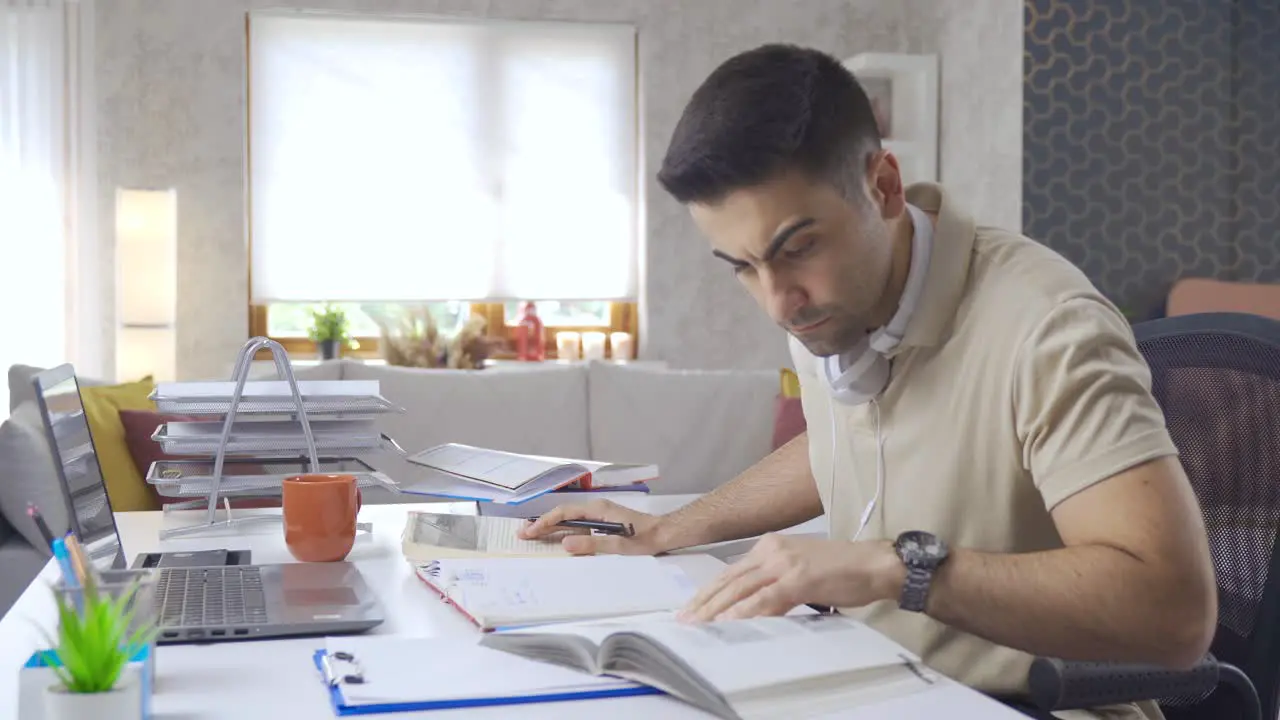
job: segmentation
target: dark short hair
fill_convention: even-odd
[[[662,187],[681,203],[717,201],[732,191],[756,185],[789,171],[803,171],[815,180],[832,182],[847,192],[849,182],[863,179],[865,154],[879,148],[881,139],[871,102],[859,82],[837,59],[818,51],[786,44],[768,44],[732,57],[716,68],[693,94],[677,124],[657,178]]]

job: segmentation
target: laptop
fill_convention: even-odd
[[[156,572],[155,615],[159,624],[158,644],[259,639],[291,636],[353,634],[368,630],[384,622],[383,610],[359,570],[351,563],[236,564],[235,553],[224,550],[192,553],[162,553],[152,572]],[[35,375],[33,384],[68,513],[70,527],[96,569],[104,574],[126,570],[126,560],[73,367],[68,363]],[[149,561],[134,567],[150,567]]]

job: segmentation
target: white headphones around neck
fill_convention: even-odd
[[[879,395],[887,385],[890,378],[890,363],[886,355],[900,343],[922,293],[932,248],[933,226],[927,214],[908,203],[913,222],[912,259],[899,308],[885,326],[874,331],[843,355],[818,358],[820,374],[826,381],[832,398],[844,404],[857,405],[865,403]],[[848,359],[848,365],[841,371],[842,361]]]
[[[876,398],[888,384],[890,373],[890,360],[885,356],[899,344],[922,293],[932,250],[933,226],[927,215],[908,203],[913,222],[912,260],[900,305],[888,324],[872,333],[844,356],[852,359],[842,373],[839,356],[819,358],[820,373],[826,380],[833,400],[850,405],[872,403],[876,449],[876,492],[864,509],[852,540],[857,541],[867,526],[884,490],[885,478],[884,436],[881,431],[880,409]],[[836,441],[837,425],[833,402],[828,407],[831,426],[831,451],[828,495],[830,507],[836,507]]]

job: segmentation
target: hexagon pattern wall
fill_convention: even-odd
[[[1104,293],[1138,318],[1157,315],[1172,282],[1182,276],[1207,276],[1233,280],[1280,282],[1280,72],[1280,1],[1267,0],[1025,0],[1023,225],[1026,233],[1058,250],[1082,268]]]

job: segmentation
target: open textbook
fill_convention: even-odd
[[[552,491],[571,486],[587,489],[634,484],[656,479],[659,470],[653,465],[628,465],[527,455],[483,448],[457,443],[445,443],[408,456],[407,461],[441,473],[427,482],[405,483],[404,492],[435,495],[475,501],[518,504]]]
[[[793,615],[696,624],[677,622],[668,612],[638,617],[557,625],[493,633],[479,641],[485,646],[533,659],[576,668],[594,675],[610,675],[654,687],[723,719],[735,720],[797,720],[821,715],[926,689],[941,679],[907,650],[858,621],[839,615]]]
[[[567,556],[558,533],[548,539],[526,540],[519,538],[518,531],[529,523],[525,519],[509,517],[475,516],[409,511],[402,535],[402,550],[406,558],[412,562],[422,564],[445,558]]]

